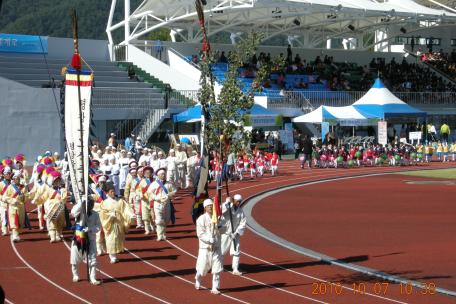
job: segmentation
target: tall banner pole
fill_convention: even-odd
[[[65,135],[69,164],[69,168],[72,190],[77,204],[81,204],[83,216],[80,217],[78,224],[83,227],[87,226],[88,220],[88,172],[89,154],[88,147],[90,132],[90,113],[92,86],[93,80],[91,72],[82,70],[81,59],[79,52],[77,16],[75,10],[71,12],[74,41],[74,53],[71,62],[71,66],[68,70],[65,76]],[[83,251],[88,252],[88,239],[86,236]],[[87,269],[87,275],[89,276],[89,269]],[[86,263],[88,268],[90,264]]]

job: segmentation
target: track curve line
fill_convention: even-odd
[[[86,304],[92,304],[89,301],[79,296],[64,288],[58,284],[48,278],[37,270],[25,260],[25,259],[18,251],[13,241],[11,239],[11,245],[13,249],[13,250],[19,259],[31,270],[40,277],[52,285],[61,290],[67,294]]]
[[[281,186],[275,189],[261,192],[246,198],[243,204],[243,209],[247,219],[248,228],[253,232],[261,237],[287,249],[311,258],[366,275],[375,277],[397,283],[410,284],[417,288],[423,289],[422,283],[418,281],[410,280],[383,272],[367,267],[361,266],[351,263],[344,263],[335,258],[298,245],[288,241],[269,231],[255,220],[252,215],[252,211],[256,204],[267,197],[278,193],[296,188],[329,182],[344,180],[387,175],[394,172],[384,172],[378,173],[363,174],[348,176],[324,178],[320,180],[305,181],[285,186]],[[446,295],[456,297],[456,292],[454,291],[442,288],[436,288],[436,292]],[[403,170],[406,171],[417,171],[415,170]],[[396,170],[394,173],[401,172]]]

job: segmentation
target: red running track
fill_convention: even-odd
[[[394,174],[345,180],[338,180],[296,188],[269,196],[253,209],[253,217],[267,229],[277,235],[299,245],[341,260],[352,260],[356,264],[424,283],[432,283],[439,287],[456,291],[456,281],[453,277],[456,273],[456,245],[456,236],[450,227],[456,227],[456,205],[452,202],[456,194],[456,182],[436,184],[434,179]]]
[[[45,233],[33,230],[22,235],[23,241],[18,244],[11,244],[8,238],[0,237],[0,283],[5,290],[8,301],[12,303],[29,303],[33,301],[41,303],[208,303],[216,301],[220,303],[413,303],[456,303],[455,298],[435,294],[432,298],[415,293],[409,296],[402,294],[397,285],[390,285],[388,290],[375,293],[372,279],[350,271],[316,261],[278,246],[248,231],[242,239],[242,251],[241,266],[245,273],[244,277],[236,277],[227,272],[222,274],[222,296],[213,296],[207,290],[197,291],[193,288],[195,257],[197,253],[197,242],[194,229],[189,212],[191,201],[188,193],[182,192],[175,202],[177,211],[178,224],[169,229],[169,242],[157,242],[151,237],[147,237],[133,229],[128,236],[126,244],[128,250],[120,256],[121,263],[110,265],[106,256],[99,258],[100,269],[104,284],[99,287],[91,286],[85,281],[76,284],[72,283],[67,243],[50,244]],[[250,180],[230,184],[230,193],[241,193],[246,197],[265,190],[308,180],[317,180],[323,178],[384,171],[395,171],[399,168],[379,168],[300,170],[297,161],[283,161],[281,165],[281,175],[276,177],[265,176],[256,180]],[[324,294],[315,288],[327,284],[328,289],[332,286],[321,281],[333,282],[334,278],[345,278],[352,281],[344,281],[341,293],[337,288]],[[350,283],[354,280],[358,283],[366,282],[366,294],[354,293]],[[204,282],[206,286],[210,286],[210,277],[206,277]],[[31,213],[33,225],[38,226]],[[276,217],[275,211],[268,217]],[[432,168],[443,164],[432,164]],[[230,268],[226,260],[226,269]],[[34,206],[27,206],[30,211]],[[72,237],[67,233],[68,240]],[[81,269],[82,277],[85,270]],[[321,214],[326,217],[331,215]]]

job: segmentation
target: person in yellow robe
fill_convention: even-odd
[[[154,231],[153,223],[155,219],[153,209],[151,212],[151,208],[150,201],[151,203],[151,198],[148,191],[152,185],[153,181],[153,169],[149,166],[143,167],[144,177],[141,181],[137,190],[137,194],[141,197],[141,214],[142,220],[144,224],[145,234],[148,235]]]
[[[45,214],[47,228],[51,243],[53,243],[61,241],[63,236],[62,232],[65,225],[65,217],[64,206],[68,196],[67,190],[62,187],[62,181],[60,172],[56,171],[53,171],[48,178],[48,182],[53,186],[46,186],[46,188],[38,199],[34,199],[37,205],[44,203]]]
[[[2,179],[0,183],[0,220],[1,224],[2,236],[7,236],[8,234],[8,216],[7,209],[8,205],[7,204],[2,198],[3,195],[6,191],[11,181],[12,173],[12,171],[10,167],[6,166],[7,167],[2,168]]]
[[[124,251],[125,234],[127,233],[133,213],[127,203],[122,199],[116,200],[115,195],[115,189],[113,183],[107,183],[106,187],[107,189],[107,198],[100,204],[99,213],[100,220],[105,234],[106,246],[110,259],[110,263],[118,263],[117,254]]]
[[[39,199],[42,194],[46,190],[47,186],[44,182],[45,178],[43,173],[45,168],[44,165],[38,165],[36,171],[36,176],[33,182],[33,186],[30,190],[29,194],[32,204],[37,205],[38,222],[40,230],[44,230],[46,224],[45,219],[44,202]],[[41,204],[37,204],[38,201]]]
[[[97,185],[93,184],[91,186],[94,193],[90,195],[94,202],[93,211],[99,212],[101,203],[107,198],[106,187],[107,179],[107,175],[98,175],[96,178]],[[106,245],[104,233],[103,229],[102,229],[96,233],[96,239],[97,255],[100,256],[106,253]]]
[[[166,182],[166,171],[163,167],[157,171],[157,177],[148,190],[148,196],[153,202],[153,208],[155,215],[155,222],[157,230],[157,241],[166,240],[166,227],[172,219],[173,215],[173,208],[171,199],[175,195],[176,191],[176,187],[170,182]]]
[[[22,176],[20,172],[16,172],[13,176],[12,182],[8,186],[5,192],[2,197],[2,200],[7,204],[8,222],[11,233],[11,240],[15,242],[21,241],[19,235],[21,230],[24,226],[25,220],[25,204],[28,199],[28,192],[26,188],[20,183]]]
[[[131,209],[134,211],[135,215],[136,224],[136,228],[139,229],[144,227],[143,225],[141,211],[141,196],[137,192],[140,186],[141,178],[137,173],[137,169],[132,167],[129,171],[129,178],[126,185],[125,194],[125,199],[127,199]]]

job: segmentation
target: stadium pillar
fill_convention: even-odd
[[[125,23],[124,26],[124,32],[125,44],[129,45],[130,31],[130,21],[129,23],[130,15],[130,0],[124,0],[124,9],[125,7],[124,18]]]

